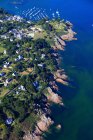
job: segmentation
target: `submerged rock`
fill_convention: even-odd
[[[60,130],[62,128],[61,124],[58,124],[56,127],[56,129]]]

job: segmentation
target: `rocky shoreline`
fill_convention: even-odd
[[[62,84],[66,86],[68,86],[69,82],[68,84],[68,76],[66,74],[64,69],[59,69],[53,74],[54,76],[54,81],[50,82],[50,85],[52,85],[52,89],[51,87],[47,87],[47,91],[48,93],[46,95],[48,103],[46,103],[50,106],[51,103],[58,104],[62,106],[64,106],[64,104],[62,100],[62,97],[57,94],[56,91],[58,91],[58,87],[56,83],[57,82]],[[37,122],[35,129],[33,133],[28,132],[23,138],[25,140],[43,140],[43,138],[42,134],[48,131],[48,129],[53,123],[54,125],[54,121],[50,118],[52,117],[48,116],[47,117],[47,113],[42,112],[42,114],[40,116],[41,119]],[[68,30],[66,35],[62,35],[61,37],[56,36],[56,38],[58,41],[59,42],[55,41],[55,45],[53,46],[52,46],[54,50],[59,50],[64,51],[65,49],[66,43],[64,42],[68,41],[77,40],[77,38],[73,37],[77,34],[72,30],[72,25],[69,21],[69,24],[66,26],[69,26]],[[56,127],[56,129],[60,130],[62,126],[59,123]],[[49,115],[51,111],[49,109],[48,112]],[[52,54],[56,57],[57,54]]]
[[[47,115],[43,114],[42,113],[41,118],[37,123],[35,130],[33,133],[28,132],[24,137],[23,139],[26,140],[43,140],[42,133],[46,132],[48,130],[49,126],[53,124],[54,122],[50,117],[46,117],[46,116]]]
[[[66,43],[64,42],[69,41],[76,40],[78,39],[74,37],[77,33],[73,31],[71,27],[70,26],[67,30],[67,34],[63,35],[59,37],[56,35],[55,38],[55,44],[56,45],[52,46],[54,50],[59,50],[64,51],[66,46]]]
[[[55,123],[52,119],[50,106],[54,103],[63,107],[64,105],[62,97],[58,93],[59,90],[58,83],[68,86],[69,82],[68,76],[66,75],[65,70],[60,68],[60,61],[62,57],[59,56],[59,51],[64,51],[66,47],[66,41],[77,40],[73,37],[77,34],[72,30],[72,25],[70,22],[66,22],[59,20],[49,20],[45,19],[41,21],[37,22],[28,21],[24,19],[19,16],[11,15],[7,13],[2,9],[1,10],[0,19],[1,29],[0,31],[1,51],[0,55],[2,56],[1,62],[2,62],[0,70],[1,70],[0,77],[1,83],[2,83],[0,88],[1,94],[1,99],[0,97],[1,105],[1,116],[2,120],[0,129],[4,135],[0,134],[0,139],[10,139],[38,140],[42,140],[44,135],[49,129],[49,127]],[[61,129],[61,125],[57,123],[55,129]]]

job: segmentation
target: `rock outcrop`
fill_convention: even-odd
[[[68,29],[68,33],[66,35],[62,35],[61,37],[64,41],[68,41],[77,40],[77,38],[73,37],[76,35],[75,31],[74,33],[72,29]]]
[[[53,47],[54,50],[60,50],[64,51],[65,49],[66,44],[63,39],[62,41],[62,38],[57,36],[56,36],[55,39],[55,45]]]
[[[53,124],[54,123],[50,117],[46,117],[46,116],[47,115],[43,114],[42,113],[41,118],[37,123],[35,130],[33,133],[28,132],[24,137],[23,139],[26,140],[43,140],[42,135],[42,133],[48,130],[49,126]]]
[[[68,81],[67,83],[68,78],[64,71],[64,69],[60,70],[56,70],[58,71],[54,74],[54,78],[56,81],[65,85],[68,85]]]
[[[44,113],[41,117],[41,120],[38,122],[37,123],[36,129],[35,133],[40,135],[40,133],[41,135],[43,131],[44,132],[48,130],[49,126],[53,124],[54,123],[50,117],[46,117],[46,115]]]
[[[53,91],[50,87],[46,88],[48,89],[48,94],[46,95],[48,100],[49,101],[57,104],[64,105],[62,102],[62,98],[57,94],[53,92]]]
[[[23,140],[43,140],[41,136],[34,134],[35,133],[31,134],[29,131],[23,138]]]

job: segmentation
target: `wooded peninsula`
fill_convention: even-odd
[[[64,69],[60,68],[60,58],[59,51],[64,51],[66,46],[66,41],[77,40],[73,37],[76,33],[72,31],[72,24],[68,21],[57,19],[50,20],[48,19],[44,19],[40,21],[35,22],[24,19],[20,16],[12,15],[8,13],[2,9],[0,9],[0,139],[3,140],[41,140],[43,133],[47,131],[50,125],[52,125],[54,122],[51,117],[51,113],[50,106],[51,103],[59,104],[64,106],[62,99],[57,93],[59,89],[58,88],[58,83],[65,84],[63,85],[68,85],[68,77],[65,72]],[[61,126],[59,125],[56,127],[61,128]]]

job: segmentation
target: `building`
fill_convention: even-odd
[[[33,82],[34,87],[38,88],[39,84],[37,80],[36,82]]]
[[[5,68],[9,67],[12,63],[13,62],[5,62],[3,66]]]
[[[25,91],[25,87],[22,85],[21,85],[17,88],[20,90]]]
[[[4,73],[3,71],[1,74],[0,72],[0,77],[2,77],[6,75],[5,71]]]
[[[6,55],[7,51],[5,49],[3,53],[4,54]]]
[[[8,125],[12,124],[13,120],[12,118],[7,118],[6,121],[7,126]]]
[[[23,60],[23,56],[19,55],[18,58],[15,58],[16,63],[17,62],[21,60]]]
[[[45,54],[42,54],[41,57],[41,59],[45,58]]]
[[[44,64],[38,64],[38,66],[43,68],[44,66]]]
[[[13,76],[15,77],[17,74],[17,72],[13,72],[12,75]]]

